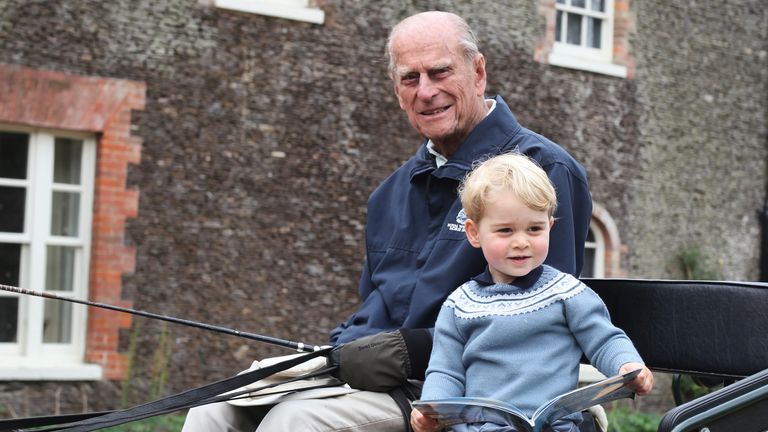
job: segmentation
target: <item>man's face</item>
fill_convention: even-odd
[[[453,152],[468,134],[484,117],[486,113],[482,99],[485,88],[485,66],[483,57],[479,54],[471,63],[465,56],[463,50],[455,39],[444,34],[414,35],[408,33],[400,35],[393,46],[395,92],[401,108],[407,113],[410,122],[419,133],[432,140],[439,150]]]

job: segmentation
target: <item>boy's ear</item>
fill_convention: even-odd
[[[555,222],[555,218],[554,217],[550,217],[550,221],[549,226],[550,230],[552,228]]]
[[[465,233],[469,242],[473,247],[477,248],[481,247],[478,236],[478,228],[476,223],[471,219],[467,219],[465,223]]]

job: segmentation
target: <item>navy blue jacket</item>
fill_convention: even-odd
[[[331,344],[345,343],[367,335],[401,328],[410,329],[433,327],[442,303],[453,290],[484,270],[486,263],[480,249],[473,248],[466,239],[463,226],[464,214],[457,192],[458,184],[477,159],[516,150],[537,160],[555,185],[558,201],[555,217],[556,221],[551,232],[549,254],[545,263],[577,277],[582,267],[584,244],[591,216],[592,203],[585,170],[560,146],[520,125],[504,101],[496,96],[496,107],[473,131],[445,164],[438,169],[424,142],[414,156],[392,174],[371,194],[368,204],[368,221],[366,231],[366,260],[359,286],[359,294],[363,303],[357,311],[331,332]]]

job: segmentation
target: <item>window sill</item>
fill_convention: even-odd
[[[0,381],[86,381],[94,381],[103,379],[102,368],[100,365],[92,364],[57,362],[33,362],[28,359],[11,361],[6,358],[3,362],[3,366],[0,366]]]
[[[627,67],[615,64],[592,61],[582,58],[556,53],[551,53],[547,61],[550,65],[579,70],[587,71],[616,77],[623,78],[627,78]]]
[[[219,8],[242,12],[252,13],[318,24],[324,24],[324,11],[314,8],[295,7],[273,3],[260,1],[246,0],[214,0],[214,6]]]

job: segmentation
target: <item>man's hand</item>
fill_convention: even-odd
[[[384,392],[404,385],[409,378],[423,379],[423,375],[431,348],[431,335],[427,329],[406,330],[404,329],[370,335],[353,341],[337,347],[331,352],[331,361],[339,366],[337,376],[355,389]]]
[[[637,369],[641,369],[640,373],[631,381],[627,384],[639,395],[642,396],[647,394],[652,390],[654,379],[652,372],[643,364],[631,362],[621,366],[619,373],[622,374],[630,372]]]

